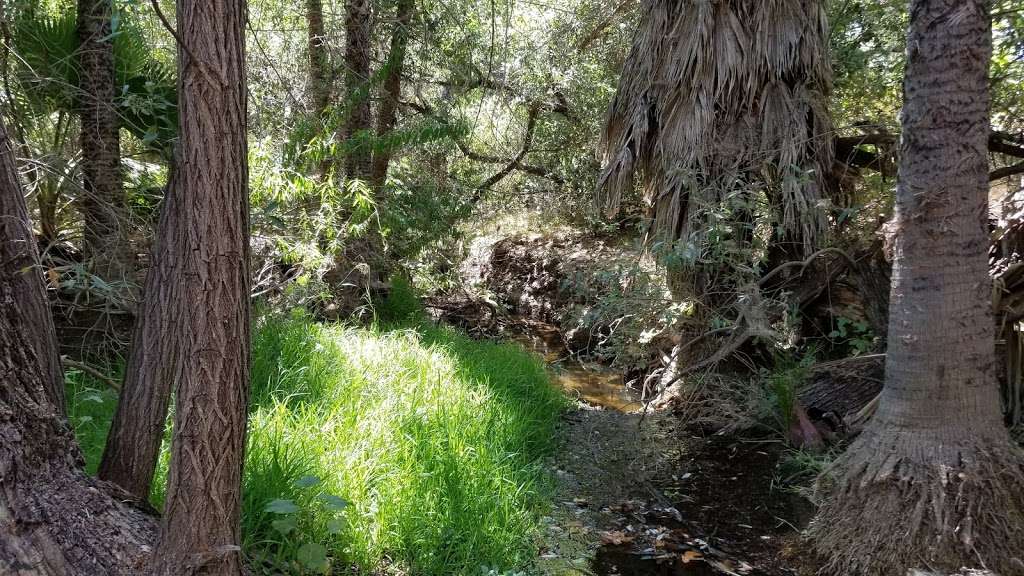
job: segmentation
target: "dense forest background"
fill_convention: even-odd
[[[1024,8],[1018,0],[901,3],[872,1],[476,0],[5,0],[0,3],[3,140],[0,254],[4,396],[0,398],[0,551],[0,570],[16,574],[187,573],[399,573],[403,574],[566,573],[552,558],[579,556],[600,574],[629,569],[595,550],[617,550],[671,542],[673,563],[699,559],[721,573],[743,573],[737,555],[692,540],[705,529],[651,518],[707,513],[665,496],[710,433],[772,444],[765,482],[800,530],[747,537],[733,540],[775,569],[873,574],[925,565],[952,572],[972,557],[1006,575],[1024,573],[1016,544],[1024,544],[1020,441],[1024,440]],[[573,446],[604,431],[647,464],[643,471],[615,467],[613,446],[590,450],[600,470],[579,469]],[[788,559],[776,539],[809,543],[814,559]],[[599,519],[606,508],[651,528],[645,532]],[[584,477],[616,473],[599,497]],[[555,546],[546,522],[569,536]],[[25,528],[56,525],[44,538]]]

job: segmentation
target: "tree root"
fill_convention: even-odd
[[[822,575],[897,576],[919,567],[947,575],[967,566],[992,570],[1004,576],[1024,575],[1024,454],[1003,435],[972,438],[972,431],[964,430],[958,446],[929,437],[927,433],[895,432],[876,432],[869,427],[840,459],[819,479],[818,494],[823,504],[807,533],[814,551],[825,562]]]

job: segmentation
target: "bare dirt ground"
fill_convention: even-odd
[[[803,526],[812,511],[805,499],[778,486],[777,464],[782,446],[773,440],[741,439],[735,436],[711,435],[692,429],[671,412],[656,412],[643,415],[584,407],[566,416],[563,429],[564,447],[550,465],[558,483],[555,509],[545,519],[545,532],[540,539],[537,566],[541,573],[553,575],[607,575],[758,574],[771,576],[799,573],[794,565],[806,563],[799,553],[798,527]]]

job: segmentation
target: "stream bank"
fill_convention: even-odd
[[[655,301],[664,289],[647,280],[623,288],[619,272],[638,259],[627,247],[569,234],[552,237],[516,236],[491,241],[489,246],[475,251],[467,284],[479,289],[427,300],[439,321],[457,325],[476,337],[513,340],[546,359],[554,383],[578,401],[576,409],[564,415],[559,428],[560,448],[547,465],[556,483],[553,509],[543,518],[534,570],[545,575],[620,575],[743,574],[771,576],[801,574],[797,567],[808,561],[800,556],[799,532],[813,514],[811,505],[780,481],[786,448],[779,438],[729,432],[680,411],[645,409],[637,385],[658,352],[670,347],[671,324],[652,323],[653,311],[612,309],[602,298],[610,293],[623,309],[633,301]],[[639,348],[614,347],[616,337],[638,340],[646,325],[656,328]],[[609,312],[630,313],[637,326],[609,322]]]

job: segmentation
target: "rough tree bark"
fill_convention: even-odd
[[[17,175],[13,145],[4,127],[0,125],[0,214],[0,270],[4,275],[4,279],[13,285],[15,293],[27,295],[16,300],[19,311],[27,325],[33,328],[22,335],[34,352],[33,358],[39,365],[44,392],[60,418],[65,417],[64,377],[56,344],[56,334],[49,304],[45,295],[45,286],[38,257],[35,240]]]
[[[309,63],[310,83],[310,99],[314,107],[315,114],[322,117],[328,107],[330,98],[330,79],[328,69],[328,58],[325,33],[322,0],[306,0],[307,37],[307,47]]]
[[[390,47],[382,89],[382,96],[378,111],[377,128],[377,137],[383,137],[396,127],[398,107],[401,95],[401,82],[409,36],[409,30],[414,8],[414,0],[398,0],[396,4],[394,29],[392,33]],[[370,179],[371,188],[375,191],[379,191],[385,186],[392,151],[385,145],[373,154]]]
[[[824,502],[810,531],[815,550],[827,560],[826,571],[833,574],[900,575],[917,566],[947,574],[965,566],[980,566],[1005,574],[1024,574],[1024,467],[1020,450],[1013,445],[1003,424],[996,378],[990,284],[987,267],[987,209],[988,63],[992,51],[987,0],[912,0],[911,5],[896,211],[896,237],[885,384],[877,411],[859,438],[821,479]]]
[[[82,151],[83,193],[79,204],[84,223],[84,237],[83,250],[85,257],[91,260],[93,273],[110,282],[131,282],[133,269],[131,250],[126,235],[125,200],[121,177],[119,128],[120,124],[114,104],[116,92],[113,46],[111,34],[112,0],[77,0],[78,17],[80,96],[79,110],[81,122],[80,138]]]
[[[144,502],[149,495],[164,433],[175,368],[181,364],[180,336],[171,335],[181,327],[175,306],[183,297],[180,282],[183,262],[178,258],[180,230],[184,229],[182,210],[169,208],[176,205],[175,178],[173,172],[166,191],[151,260],[152,264],[145,281],[141,311],[137,316],[132,345],[116,412],[108,434],[105,448],[98,472],[99,478],[115,483]]]
[[[241,487],[249,377],[249,213],[247,187],[246,96],[244,43],[245,0],[178,0],[176,21],[181,23],[179,52],[180,136],[178,163],[171,203],[163,208],[179,219],[171,246],[180,267],[168,281],[178,293],[170,311],[178,327],[165,336],[178,351],[173,380],[177,388],[173,439],[163,524],[150,573],[157,575],[200,574],[241,575],[240,532]]]
[[[346,0],[346,12],[345,89],[347,114],[339,134],[339,139],[346,146],[345,171],[348,178],[369,182],[372,151],[368,142],[358,142],[355,138],[357,134],[370,130],[372,123],[369,89],[372,23],[371,4],[369,0]]]
[[[48,314],[42,319],[37,312],[48,309],[39,270],[39,257],[28,214],[16,174],[13,153],[5,128],[0,122],[0,574],[18,576],[132,575],[143,565],[156,532],[153,519],[128,505],[114,487],[90,478],[82,471],[82,455],[62,414],[50,400],[52,386],[62,382],[62,375],[53,373],[56,360],[56,340]]]

